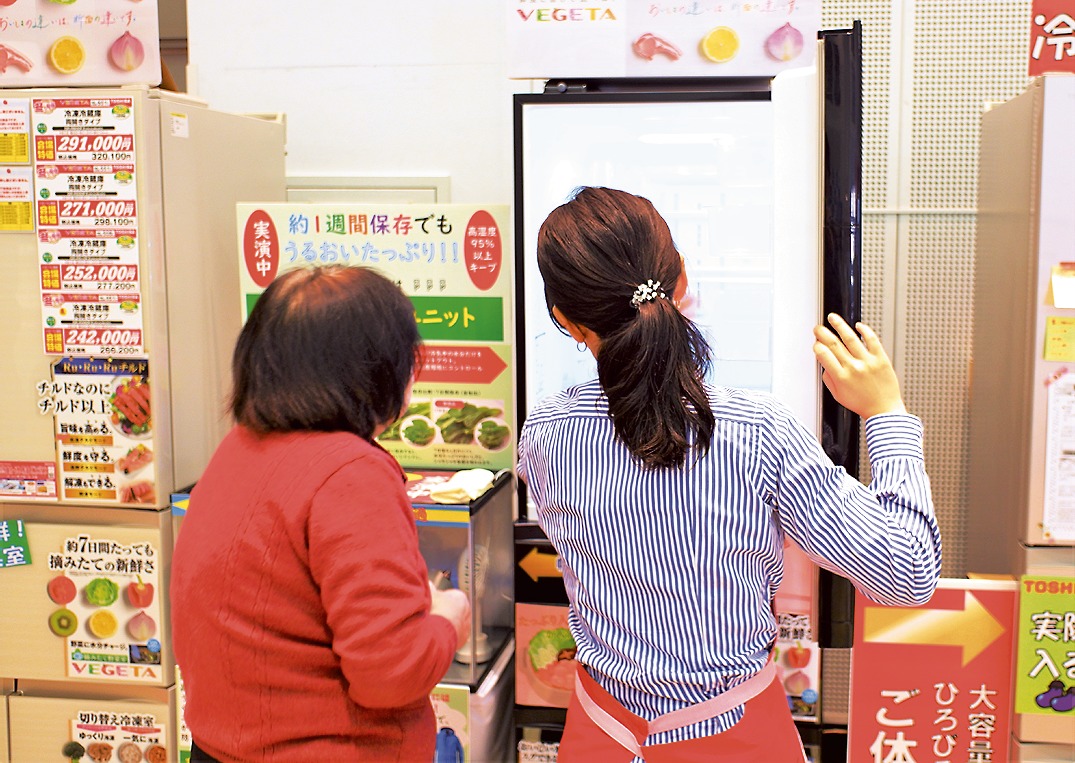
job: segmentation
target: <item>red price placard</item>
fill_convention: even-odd
[[[857,595],[848,750],[848,763],[880,763],[884,761],[988,760],[992,763],[1007,763],[1013,700],[1012,666],[1017,595],[1015,581],[942,580],[931,601],[920,607],[885,607]]]

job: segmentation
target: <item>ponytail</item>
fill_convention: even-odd
[[[708,348],[700,331],[666,298],[639,307],[638,315],[621,330],[603,339],[598,357],[598,376],[609,402],[609,409],[616,432],[635,456],[649,467],[677,466],[683,464],[692,444],[691,432],[701,454],[708,451],[715,424],[702,379],[709,364]]]
[[[703,382],[710,363],[710,349],[698,328],[678,310],[671,297],[683,269],[667,225],[649,201],[624,192],[601,188],[583,188],[570,201],[552,212],[538,233],[538,260],[550,313],[554,306],[568,319],[595,332],[602,340],[597,356],[598,374],[617,436],[646,467],[655,468],[683,465],[692,448],[703,454],[708,452],[716,423]],[[666,285],[655,293],[648,287],[657,282]]]

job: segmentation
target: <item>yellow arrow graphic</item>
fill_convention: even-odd
[[[558,558],[555,553],[551,554],[542,553],[535,547],[519,561],[518,565],[531,577],[534,582],[538,582],[540,577],[562,577],[562,573],[557,566]]]
[[[950,646],[962,647],[962,663],[964,667],[1005,632],[1005,628],[981,603],[971,592],[966,591],[963,610],[935,610],[916,608],[871,606],[866,608],[864,615],[865,631],[864,637],[866,642]]]

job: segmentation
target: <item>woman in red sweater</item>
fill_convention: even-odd
[[[171,580],[172,638],[186,689],[185,717],[194,739],[192,761],[431,761],[437,728],[428,696],[469,634],[469,603],[461,591],[436,591],[429,583],[399,463],[373,440],[404,409],[413,382],[420,343],[411,303],[391,281],[367,268],[332,266],[291,270],[273,282],[258,301],[240,335],[234,354],[231,411],[237,424],[220,445],[194,489],[175,551]]]

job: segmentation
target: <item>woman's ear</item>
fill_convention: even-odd
[[[557,307],[553,306],[552,311],[553,316],[558,324],[565,329],[576,342],[586,343],[587,336],[591,333],[585,328],[565,317]]]

